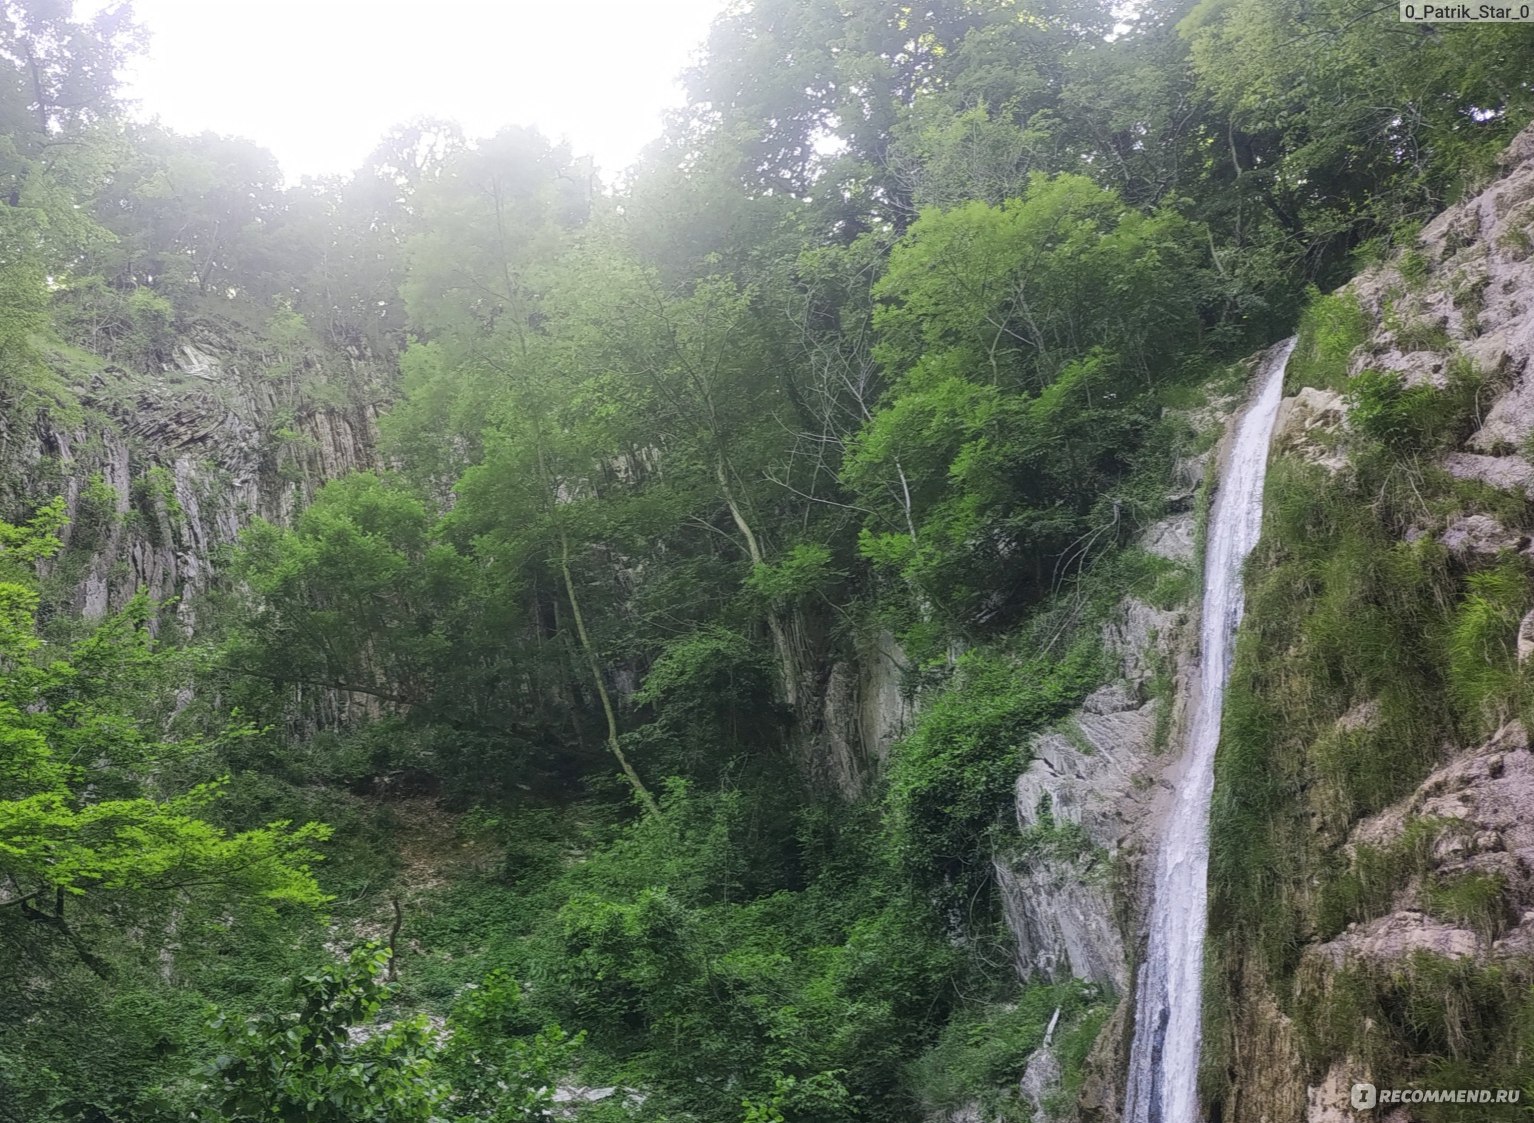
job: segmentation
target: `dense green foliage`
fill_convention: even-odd
[[[3,0],[0,20],[0,456],[20,458],[12,434],[81,431],[77,460],[134,421],[138,387],[187,383],[171,367],[184,338],[225,338],[260,372],[274,430],[260,435],[262,472],[292,473],[313,411],[348,404],[357,362],[397,372],[377,470],[333,480],[288,521],[246,526],[195,629],[147,597],[104,619],[76,619],[76,588],[130,524],[153,546],[175,548],[191,502],[174,465],[132,450],[132,481],[67,477],[71,456],[42,448],[31,491],[0,481],[0,1072],[0,1118],[56,1123],[175,1119],[549,1120],[557,1087],[612,1090],[559,1108],[580,1118],[818,1123],[911,1119],[980,1098],[1001,1119],[1026,1115],[1015,1081],[1052,1019],[1068,1097],[1115,997],[1072,985],[1018,988],[990,882],[1006,794],[1029,743],[1110,674],[1098,642],[1104,611],[1124,593],[1178,603],[1191,582],[1130,546],[1165,509],[1173,462],[1192,451],[1186,426],[1166,414],[1247,350],[1287,331],[1310,285],[1327,287],[1473,180],[1534,108],[1528,37],[1514,25],[1414,30],[1347,0],[1219,0],[1138,8],[1126,26],[1110,4],[942,0],[928,6],[757,0],[722,15],[687,82],[689,102],[617,191],[599,192],[589,162],[528,129],[472,141],[444,121],[403,124],[349,178],[285,187],[272,157],[246,141],[130,123],[120,110],[115,77],[142,39],[125,4],[77,19],[68,0]],[[1431,543],[1396,544],[1393,505],[1464,422],[1471,378],[1425,394],[1373,373],[1345,382],[1363,313],[1339,297],[1310,302],[1295,370],[1349,394],[1375,458],[1339,483],[1275,471],[1267,564],[1235,686],[1217,817],[1217,923],[1250,929],[1280,972],[1294,966],[1299,772],[1331,835],[1411,782],[1435,738],[1480,728],[1523,696],[1505,657],[1527,584],[1514,562],[1460,579]],[[845,684],[874,673],[918,710],[892,747]],[[1487,924],[1495,884],[1437,885],[1434,907]],[[1380,698],[1383,720],[1367,737],[1313,736],[1360,696]],[[1329,923],[1369,908],[1371,886],[1338,875]],[[1288,709],[1299,673],[1321,693]]]

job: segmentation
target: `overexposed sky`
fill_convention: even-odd
[[[158,118],[180,132],[212,131],[249,138],[274,152],[288,178],[352,171],[391,125],[426,115],[455,119],[471,137],[488,135],[503,125],[531,125],[595,158],[606,179],[623,170],[660,130],[662,110],[681,103],[678,75],[695,57],[725,0],[335,0],[133,0],[139,19],[152,33],[148,52],[125,73],[128,96],[138,101],[137,116]],[[100,5],[79,3],[80,12]]]

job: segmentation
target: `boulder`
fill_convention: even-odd
[[[1528,537],[1511,532],[1490,516],[1482,514],[1454,518],[1440,539],[1443,545],[1453,553],[1460,555],[1494,556],[1504,551],[1519,550],[1528,545]]]

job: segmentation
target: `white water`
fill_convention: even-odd
[[[1207,529],[1198,697],[1173,805],[1169,811],[1152,900],[1146,960],[1140,969],[1124,1118],[1127,1123],[1198,1123],[1197,1085],[1201,1036],[1202,963],[1206,924],[1209,812],[1223,699],[1244,602],[1241,567],[1259,537],[1268,448],[1281,396],[1284,369],[1295,342],[1292,338],[1268,351],[1257,374],[1257,393],[1240,422],[1211,511]]]

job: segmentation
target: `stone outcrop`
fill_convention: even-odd
[[[1534,464],[1518,455],[1494,456],[1457,451],[1449,454],[1445,460],[1445,468],[1457,478],[1479,481],[1500,490],[1520,491],[1534,499]]]
[[[1451,553],[1464,556],[1494,556],[1502,552],[1523,550],[1529,546],[1529,536],[1515,533],[1506,529],[1496,519],[1484,514],[1454,517],[1439,539]]]
[[[120,607],[141,588],[157,603],[175,603],[174,618],[183,631],[194,630],[199,599],[215,581],[213,558],[255,517],[286,526],[325,480],[378,465],[378,419],[387,399],[389,374],[364,356],[335,352],[309,356],[306,379],[332,388],[323,401],[308,397],[234,342],[241,332],[209,321],[185,326],[171,362],[154,373],[129,372],[104,360],[90,373],[72,372],[76,402],[38,412],[27,422],[14,412],[0,419],[0,499],[17,514],[40,497],[62,495],[72,520],[64,530],[65,554],[44,565],[44,575],[73,586],[70,602],[56,607],[95,619]],[[113,510],[78,519],[94,478],[112,488]]]
[[[1128,963],[1108,871],[1112,858],[1142,824],[1147,812],[1146,783],[1138,779],[1151,759],[1159,711],[1167,700],[1147,696],[1157,660],[1169,659],[1181,617],[1132,599],[1124,603],[1104,630],[1104,643],[1119,662],[1120,678],[1090,694],[1080,709],[1055,730],[1036,737],[1030,747],[1030,762],[1014,784],[1014,812],[1018,829],[1017,850],[997,855],[994,865],[1009,926],[1016,943],[1018,975],[1056,982],[1074,977],[1096,982],[1121,995],[1128,987]]]
[[[1336,437],[1344,422],[1346,407],[1342,395],[1310,387],[1303,387],[1296,395],[1282,400],[1276,420],[1272,445],[1274,451],[1287,451],[1326,468],[1330,472],[1337,472],[1346,462]]]
[[[1050,1095],[1058,1086],[1062,1076],[1062,1068],[1050,1044],[1046,1041],[1030,1058],[1019,1083],[1019,1090],[1022,1097],[1030,1106],[1034,1123],[1046,1123],[1050,1117],[1047,1107]]]
[[[1186,510],[1150,524],[1142,534],[1138,544],[1141,548],[1154,555],[1186,564],[1192,564],[1195,559],[1195,514]]]
[[[1504,173],[1481,193],[1445,210],[1423,229],[1417,245],[1431,272],[1425,283],[1412,285],[1402,276],[1398,264],[1366,273],[1347,286],[1381,325],[1370,342],[1353,360],[1353,371],[1369,368],[1401,371],[1409,381],[1442,385],[1448,373],[1448,355],[1431,341],[1435,335],[1445,338],[1472,363],[1503,380],[1504,390],[1485,412],[1479,429],[1468,442],[1471,450],[1496,456],[1514,452],[1534,431],[1534,286],[1534,256],[1529,249],[1530,230],[1534,228],[1534,129],[1525,129],[1500,157]]]
[[[908,664],[905,655],[891,633],[883,630],[865,641],[855,656],[832,663],[821,698],[820,733],[815,739],[811,768],[821,781],[849,800],[859,795],[869,777],[881,771],[891,747],[907,727],[913,715],[913,701],[905,695],[903,678]]]

